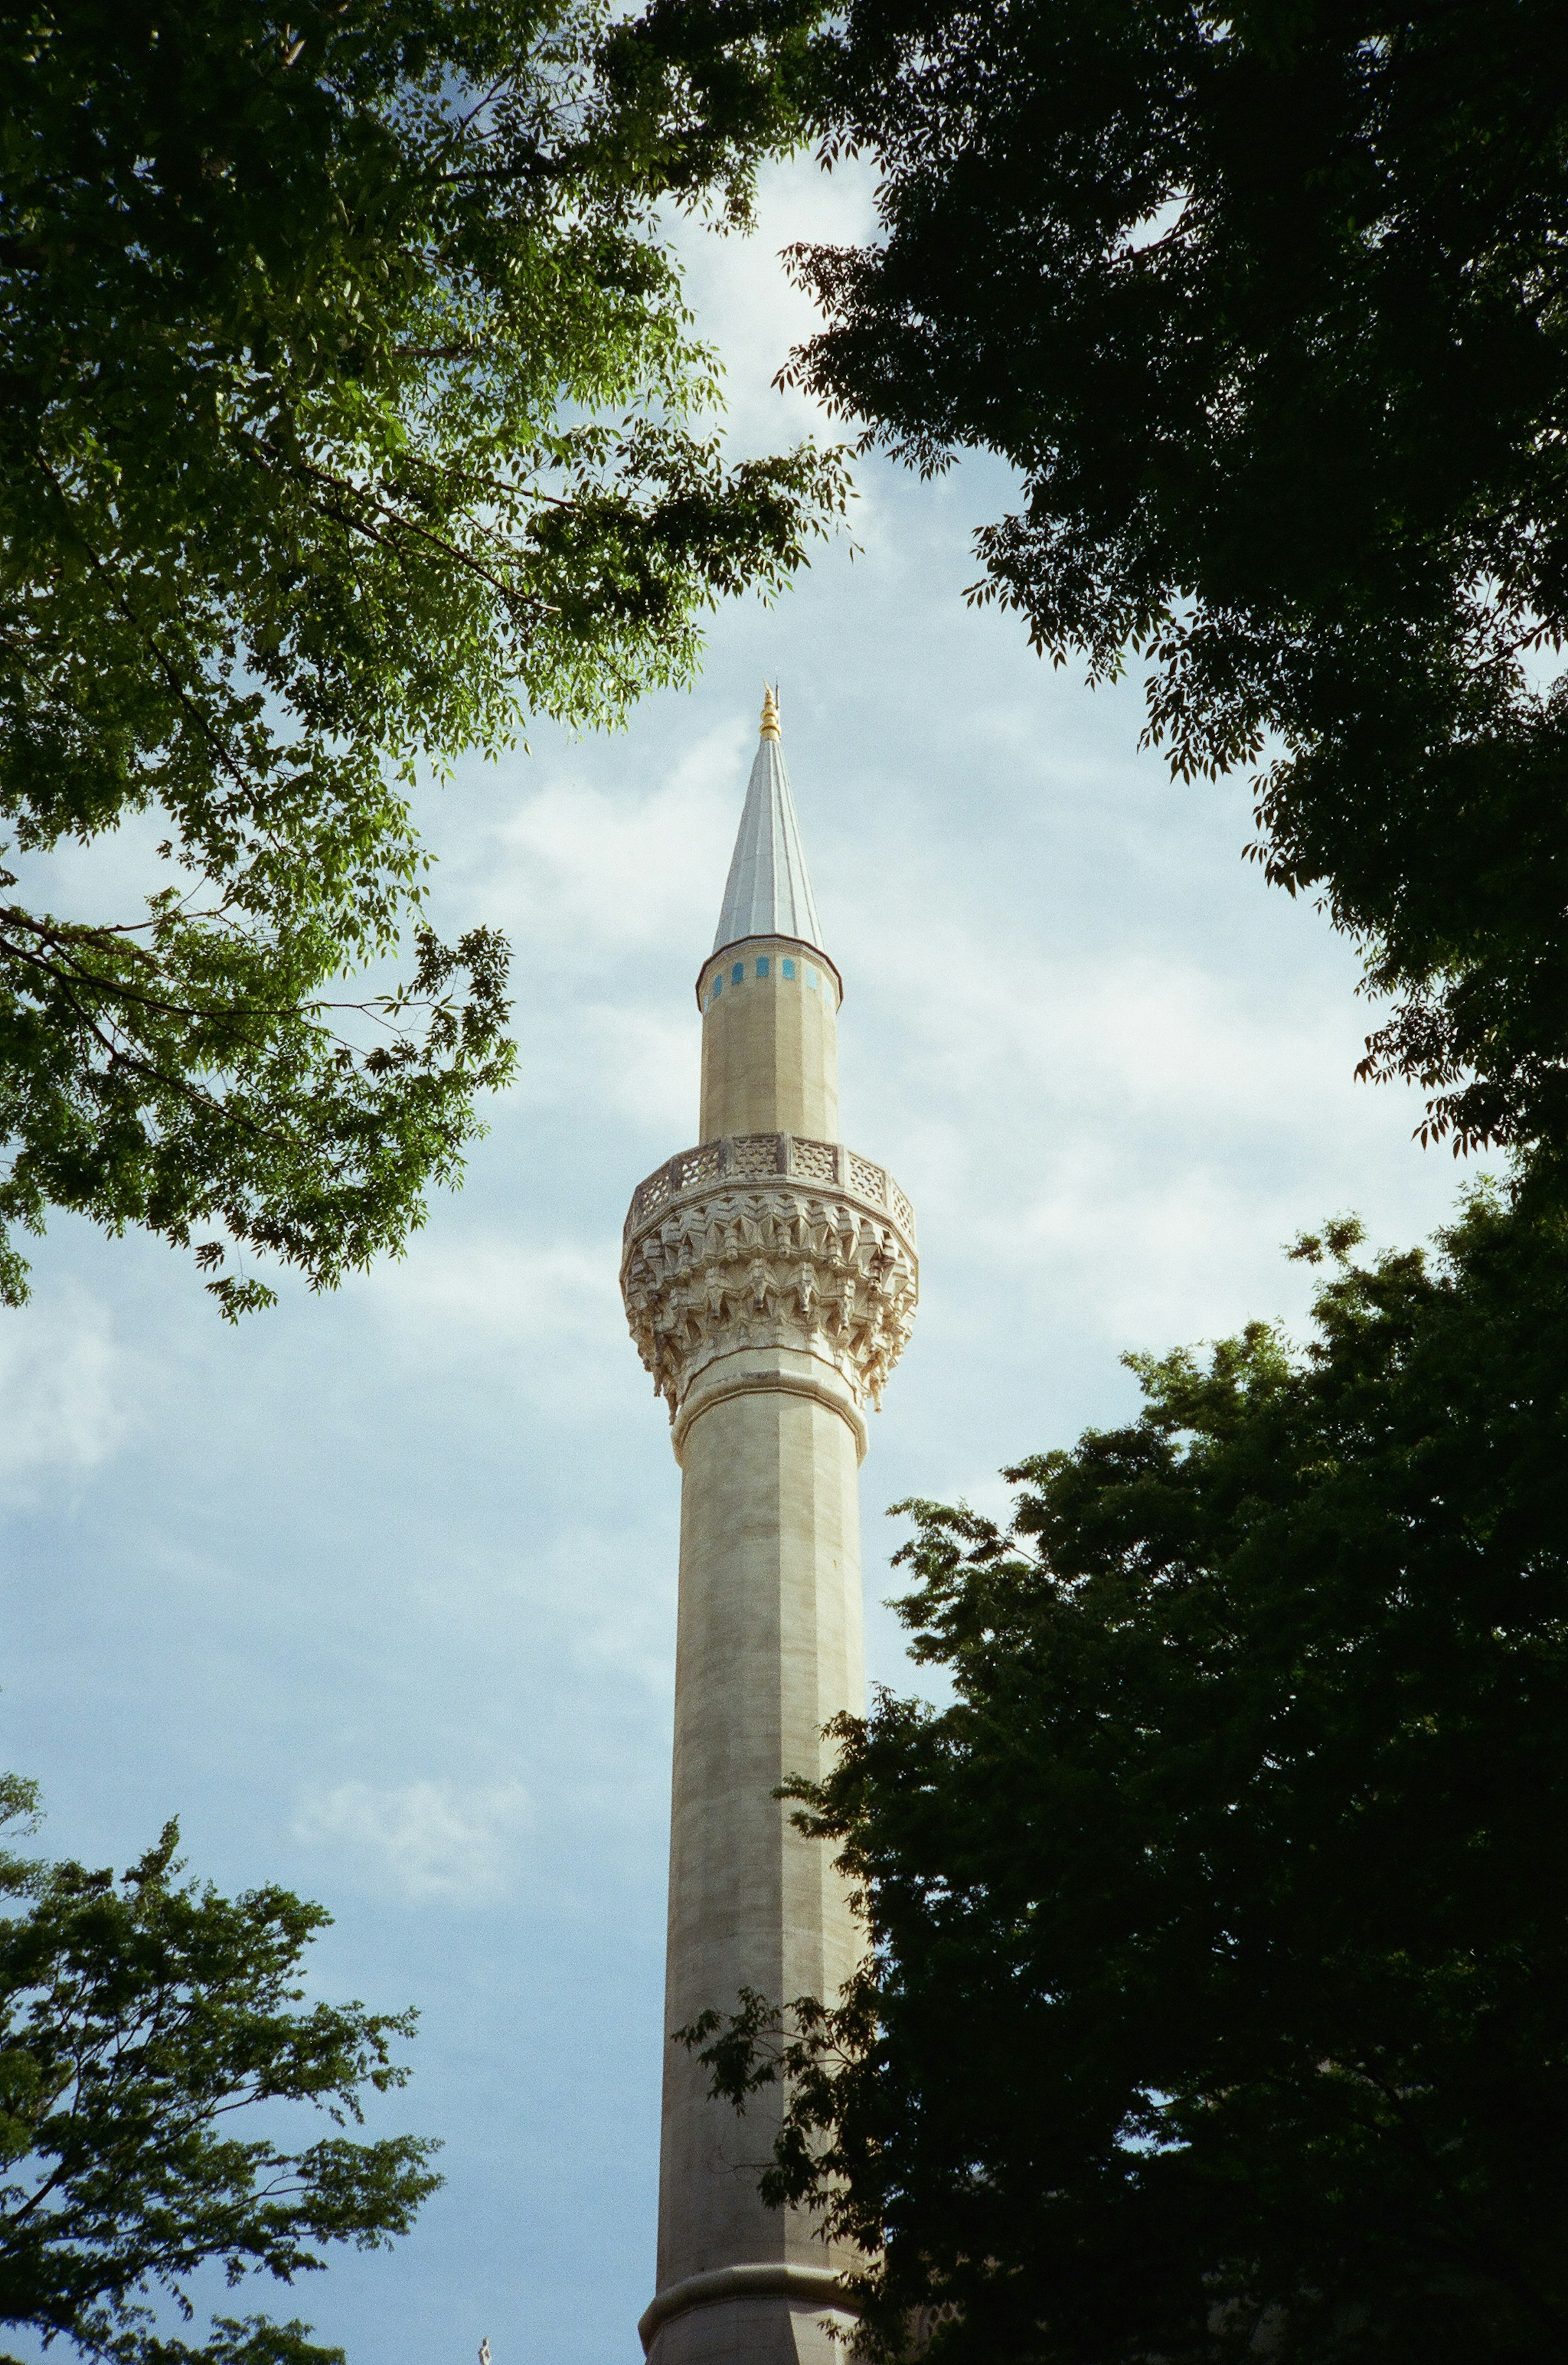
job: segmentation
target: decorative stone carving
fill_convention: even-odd
[[[910,1202],[885,1169],[846,1149],[843,1144],[782,1134],[751,1134],[720,1138],[678,1154],[642,1182],[633,1194],[623,1232],[627,1240],[658,1207],[721,1179],[734,1180],[779,1175],[836,1186],[843,1194],[889,1212],[913,1250],[915,1235],[914,1216]]]
[[[786,1348],[814,1355],[840,1373],[858,1404],[879,1404],[882,1386],[910,1336],[918,1295],[918,1270],[910,1203],[885,1171],[835,1145],[779,1136],[740,1136],[680,1154],[639,1186],[628,1216],[621,1279],[628,1321],[644,1362],[674,1417],[693,1379],[719,1358],[740,1351]]]

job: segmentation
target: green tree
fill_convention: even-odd
[[[1568,73],[1557,0],[851,0],[827,16],[809,1],[655,0],[636,36],[672,125],[726,120],[792,93],[834,155],[858,149],[878,172],[878,235],[862,247],[797,246],[795,266],[827,317],[788,373],[923,473],[942,470],[967,446],[1001,454],[1022,479],[1018,508],[978,534],[983,574],[969,594],[1020,611],[1036,648],[1103,680],[1147,660],[1149,730],[1183,777],[1257,763],[1257,858],[1291,892],[1315,891],[1364,947],[1369,983],[1396,1006],[1369,1040],[1365,1073],[1409,1075],[1428,1090],[1428,1136],[1568,1149],[1568,691],[1544,688],[1531,663],[1561,649],[1568,611]]]
[[[401,2087],[409,2073],[392,2060],[391,2041],[412,2034],[416,2014],[368,2014],[358,2003],[300,2009],[299,1960],[330,1915],[274,1886],[230,1899],[180,1879],[174,1823],[125,1876],[0,1855],[0,1890],[18,1906],[0,1930],[0,2323],[69,2340],[82,2355],[126,2365],[342,2365],[342,2352],[310,2343],[308,2325],[220,2317],[199,2348],[159,2331],[148,2298],[162,2289],[190,2319],[185,2284],[202,2266],[220,2265],[231,2284],[257,2270],[288,2282],[324,2265],[319,2247],[336,2241],[377,2247],[406,2230],[421,2201],[438,2186],[429,2140],[407,2135],[367,2142],[341,2131],[361,2118],[361,2096]],[[293,2152],[269,2134],[239,2134],[234,2115],[260,2103],[272,2128],[277,2103],[310,2102],[340,2130]],[[0,1824],[32,1823],[36,1786],[0,1776]]]
[[[866,2248],[864,2353],[900,2358],[913,2316],[953,2365],[1207,2365],[1259,2354],[1309,2365],[1518,2365],[1562,2352],[1568,2331],[1568,1227],[1474,1198],[1430,1261],[1419,1252],[1355,1261],[1359,1227],[1340,1223],[1296,1253],[1334,1259],[1305,1354],[1260,1323],[1199,1357],[1133,1358],[1147,1400],[1135,1422],[1019,1465],[1010,1529],[965,1509],[913,1503],[915,1590],[901,1604],[917,1657],[952,1679],[946,1709],[882,1697],[821,1789],[796,1785],[808,1828],[836,1842],[868,1911],[874,1958],[845,1996],[710,2013],[691,2034],[733,2100],[781,2077],[790,2103],[767,2196],[812,2202]]]
[[[461,749],[505,745],[529,711],[584,723],[612,719],[641,689],[690,674],[701,610],[738,588],[780,587],[845,498],[839,460],[812,451],[727,466],[700,417],[715,394],[711,359],[693,340],[653,210],[666,185],[666,154],[631,104],[611,105],[593,64],[602,24],[590,0],[41,0],[0,10],[0,806],[23,870],[0,875],[0,1301],[26,1294],[15,1237],[62,1207],[190,1246],[196,1226],[295,1265],[319,1288],[405,1239],[431,1181],[452,1182],[476,1126],[475,1094],[510,1073],[503,939],[482,925],[442,947],[421,916],[422,857],[407,801],[417,773],[439,776]],[[127,827],[147,896],[70,915],[5,899],[34,858]],[[209,1283],[229,1315],[271,1299],[265,1284],[227,1272]],[[412,962],[388,985],[384,966],[411,937]],[[220,1236],[196,1250],[209,1269],[226,1261]]]

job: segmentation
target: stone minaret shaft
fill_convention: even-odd
[[[906,1339],[918,1290],[912,1210],[889,1174],[838,1143],[835,1034],[842,983],[822,947],[770,692],[714,949],[697,982],[703,1020],[700,1141],[640,1185],[628,1216],[622,1282],[634,1338],[671,1411],[682,1503],[666,2026],[674,2031],[711,2006],[732,2010],[744,1985],[782,2002],[803,1992],[831,2000],[856,1966],[861,1940],[827,1849],[798,1834],[774,1789],[789,1773],[824,1771],[828,1718],[863,1704],[857,1467],[866,1447],[865,1416]],[[844,2355],[826,2337],[847,2257],[827,2250],[805,2218],[763,2208],[755,2187],[778,2121],[779,2100],[766,2090],[742,2117],[707,2099],[707,2074],[684,2048],[669,2046],[665,2061],[657,2292],[640,2326],[651,2365],[825,2365]]]

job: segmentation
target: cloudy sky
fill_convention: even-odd
[[[37,1254],[35,1303],[0,1319],[0,1512],[6,1586],[5,1763],[43,1780],[51,1850],[121,1865],[178,1812],[192,1866],[230,1887],[279,1878],[331,1907],[313,1976],[320,1992],[421,2009],[415,2082],[377,2120],[440,2135],[448,2181],[409,2241],[253,2302],[309,2318],[359,2365],[463,2365],[487,2332],[497,2365],[636,2365],[635,2320],[652,2290],[678,1481],[665,1419],[626,1336],[615,1285],[621,1223],[633,1184],[696,1133],[699,1038],[691,984],[716,920],[767,674],[781,680],[788,757],[827,944],[847,983],[840,1031],[846,1138],[900,1177],[921,1220],[923,1310],[862,1473],[872,1674],[910,1686],[888,1594],[889,1504],[912,1492],[1001,1504],[1000,1465],[1131,1408],[1122,1351],[1221,1335],[1256,1313],[1301,1326],[1308,1285],[1281,1245],[1332,1212],[1359,1209],[1379,1245],[1427,1234],[1454,1203],[1453,1161],[1414,1147],[1412,1097],[1351,1081],[1370,1017],[1351,950],[1241,860],[1250,810],[1244,783],[1176,789],[1137,743],[1138,690],[1092,693],[1033,658],[1015,622],[965,609],[971,528],[1006,506],[1006,475],[976,461],[933,486],[866,464],[853,530],[774,611],[743,604],[718,618],[696,691],[651,700],[622,737],[577,743],[541,728],[529,756],[468,769],[429,812],[446,926],[498,922],[513,937],[521,1068],[458,1197],[442,1200],[407,1257],[320,1301],[286,1285],[279,1310],[226,1328],[185,1261],[62,1221]],[[727,356],[735,445],[769,450],[816,422],[768,381],[809,317],[774,257],[790,236],[857,236],[868,220],[865,183],[801,168],[774,175],[755,240],[688,239],[699,321]]]

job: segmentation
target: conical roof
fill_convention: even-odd
[[[779,739],[777,701],[770,690],[764,705],[762,736],[754,761],[713,947],[714,951],[747,937],[768,936],[790,936],[823,951],[822,933],[804,859],[797,817]]]

